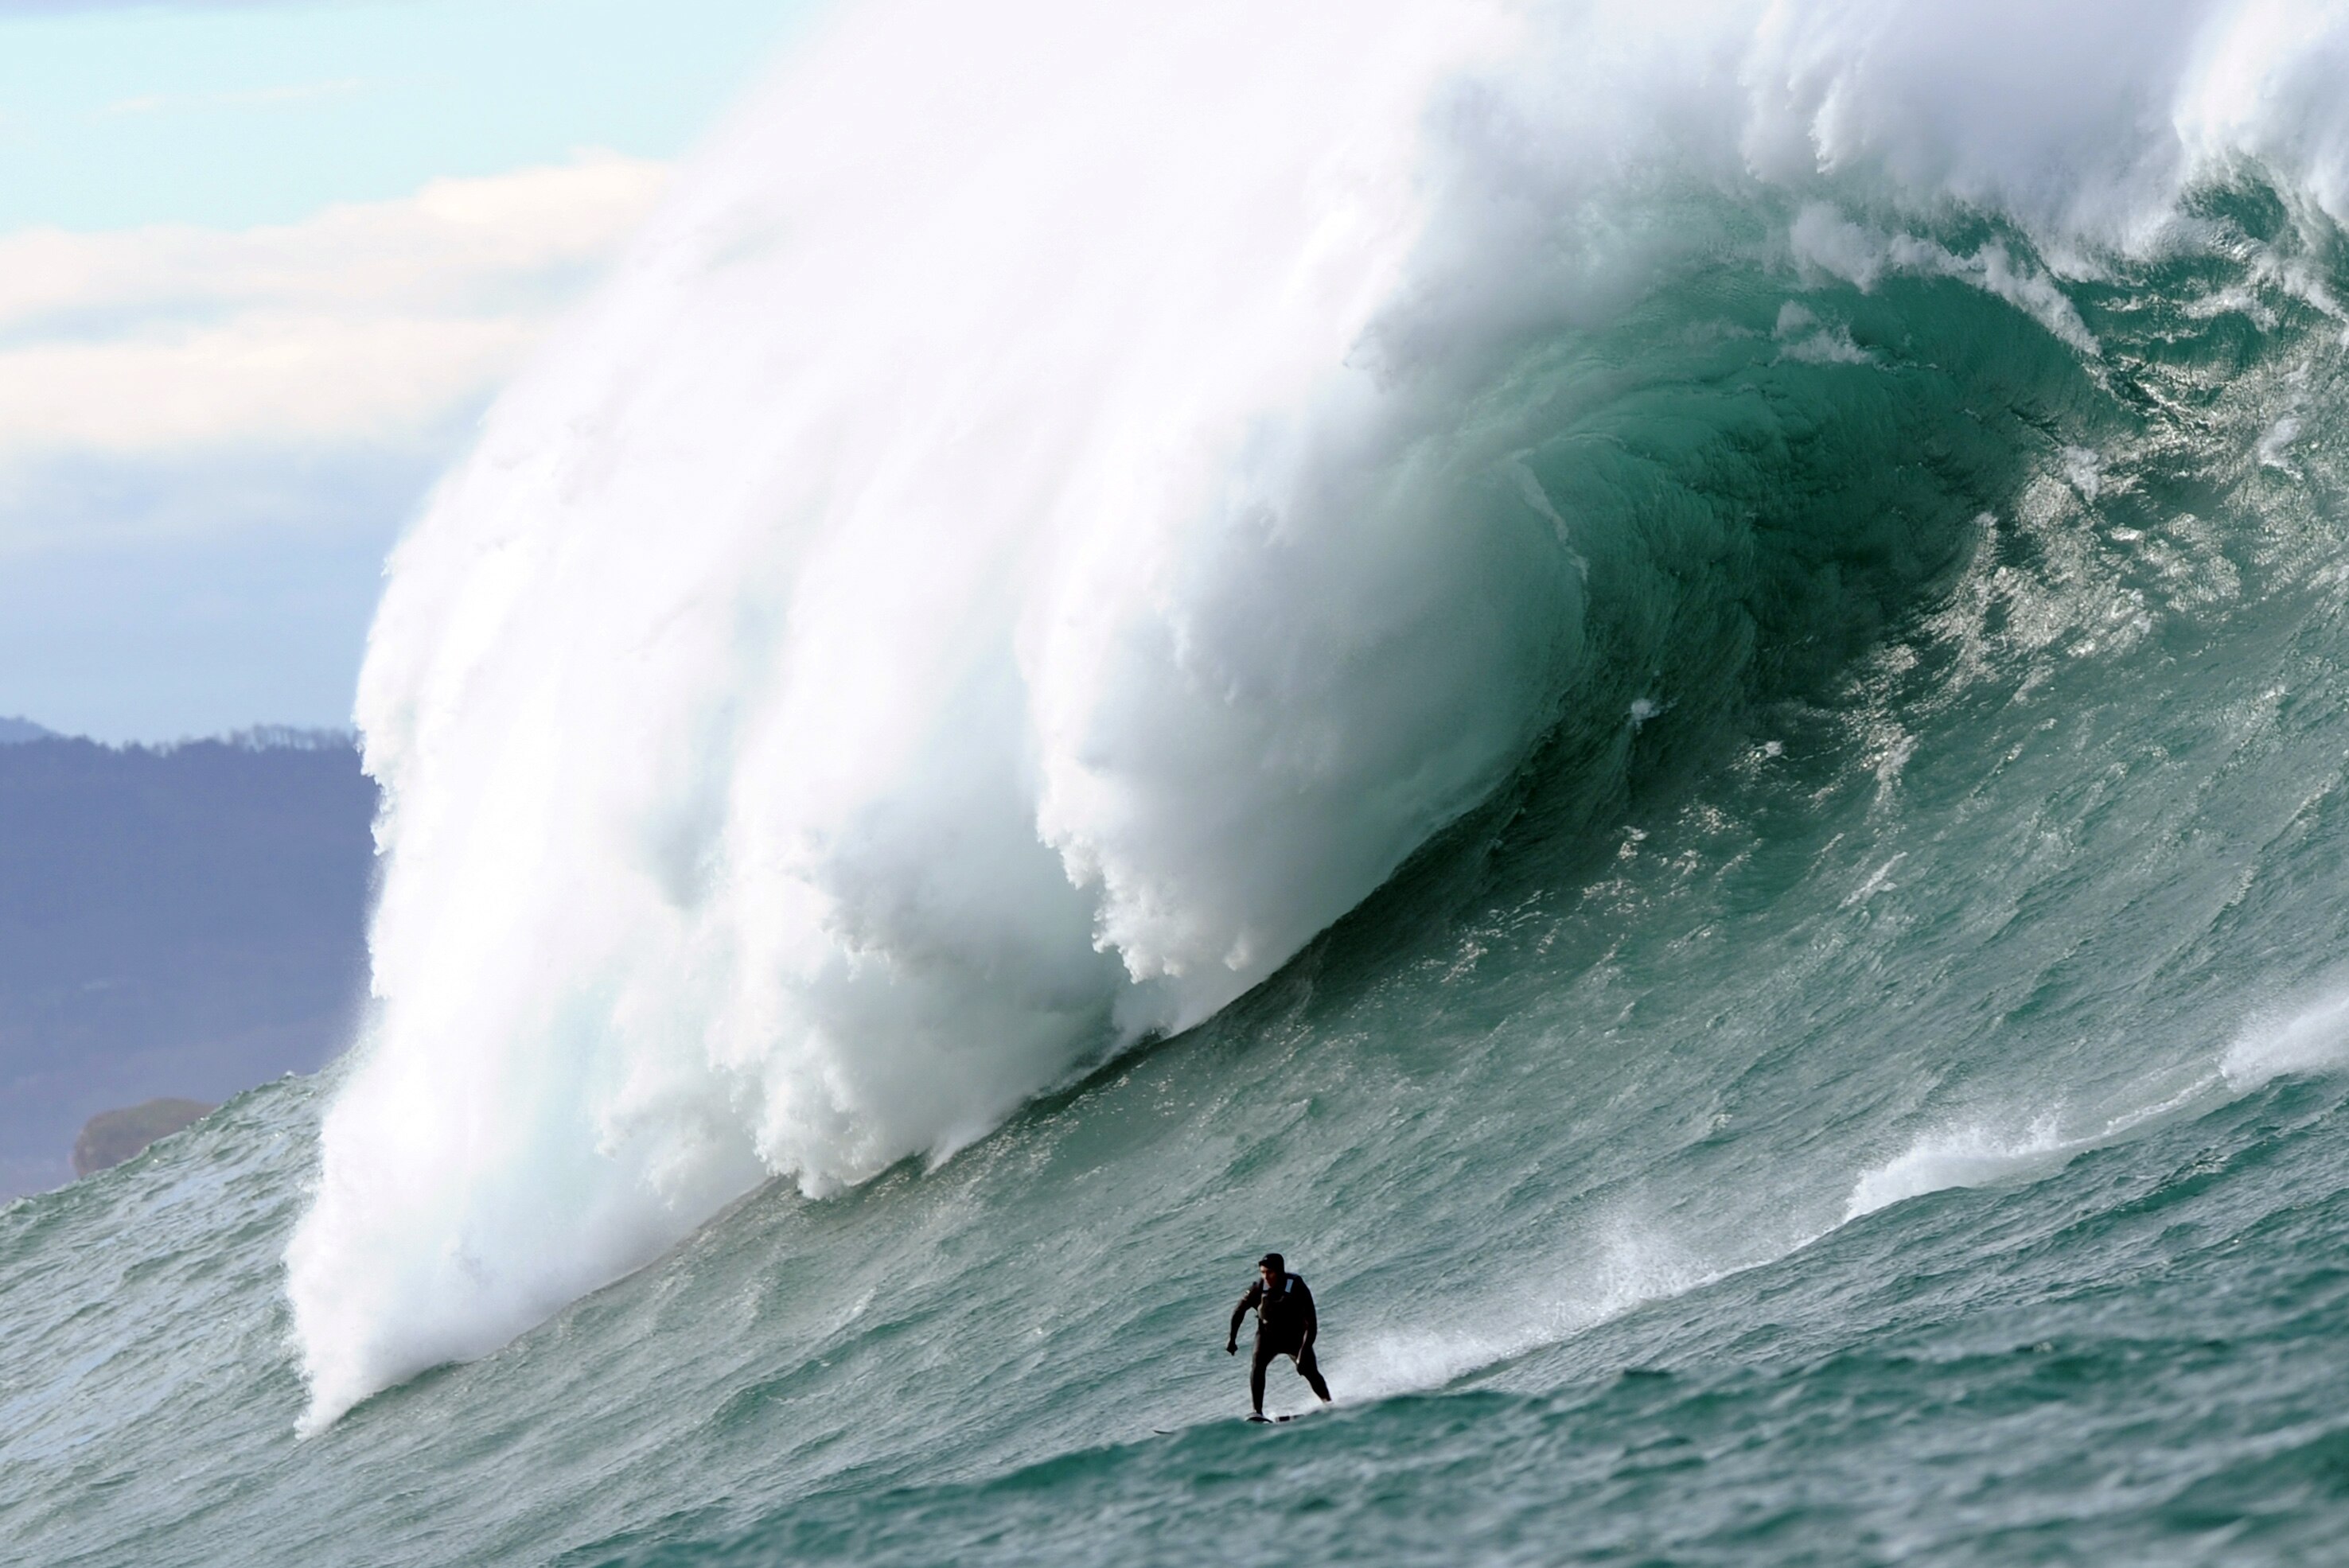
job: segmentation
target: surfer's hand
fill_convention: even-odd
[[[1226,1350],[1226,1355],[1237,1355],[1237,1339],[1227,1340]]]

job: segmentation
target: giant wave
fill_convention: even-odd
[[[434,1364],[480,1356],[668,1248],[771,1175],[821,1195],[969,1146],[1022,1103],[1143,1040],[1214,1018],[1430,848],[1532,820],[1573,865],[1643,776],[1741,767],[1741,716],[1864,677],[1899,688],[1916,661],[1892,631],[1926,624],[1946,695],[1988,663],[2078,642],[2142,647],[2161,618],[2145,586],[2088,549],[2083,514],[2240,454],[2230,484],[2313,459],[2297,441],[2338,378],[2337,245],[2349,196],[2349,21],[2311,5],[2168,3],[2116,26],[2101,8],[1896,5],[1204,4],[1148,15],[1028,0],[1005,9],[881,0],[843,8],[698,161],[609,288],[508,396],[394,560],[359,697],[369,768],[386,789],[373,1018],[323,1120],[316,1193],[285,1254],[311,1429]],[[2223,377],[2168,363],[2164,346],[2241,321],[2267,335]],[[2227,568],[2187,533],[2148,571],[2190,599]],[[1889,790],[1915,740],[1881,712],[1865,763]],[[2012,528],[2057,564],[2036,600],[2013,579]],[[1941,1183],[1894,1161],[1849,1212]],[[2065,1131],[1983,1149],[2091,1147]]]

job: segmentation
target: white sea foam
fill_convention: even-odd
[[[2276,420],[2262,436],[2256,448],[2256,459],[2262,466],[2290,470],[2287,452],[2302,433],[2302,421],[2298,415],[2286,414]]]
[[[1846,1205],[1846,1222],[1915,1197],[1949,1189],[1979,1187],[2033,1180],[2054,1172],[2101,1140],[2063,1135],[2056,1117],[2041,1115],[2017,1133],[1975,1124],[1955,1125],[1923,1136],[1900,1155],[1859,1177]]]
[[[2349,1068],[2349,995],[2342,995],[2292,1010],[2264,1016],[2249,1024],[2229,1047],[2221,1066],[2228,1086],[2238,1094],[2250,1093],[2282,1076],[2335,1074]]]
[[[2186,185],[2251,161],[2334,219],[2349,214],[2348,25],[2320,6],[2168,2],[2117,27],[2105,7],[1829,3],[1573,7],[1455,0],[1213,0],[1151,13],[1052,0],[851,5],[687,174],[616,282],[490,416],[479,448],[394,555],[358,700],[369,767],[385,787],[383,896],[372,935],[377,1019],[325,1123],[317,1197],[288,1251],[289,1288],[315,1426],[421,1367],[490,1350],[569,1299],[643,1263],[771,1172],[820,1193],[913,1154],[943,1157],[1098,1049],[1202,1019],[1264,976],[1506,773],[1547,720],[1580,609],[1572,519],[1467,505],[1477,476],[1509,476],[1522,432],[1479,420],[1475,395],[1530,323],[1599,319],[1643,285],[1658,239],[1586,219],[1619,181],[1673,158],[1728,186],[1774,184],[1810,205],[1788,252],[1866,285],[1905,267],[2005,296],[2084,353],[2094,348],[2055,279],[1994,245],[1961,256],[1906,232],[1956,199],[2003,208],[2054,258],[2164,242]]]
[[[1400,1326],[1370,1332],[1348,1342],[1328,1358],[1330,1375],[1340,1402],[1385,1398],[1401,1393],[1440,1387],[1467,1374],[1562,1342],[1643,1306],[1699,1290],[1741,1270],[1780,1258],[1815,1238],[1795,1238],[1771,1249],[1767,1254],[1726,1264],[1699,1257],[1657,1229],[1614,1224],[1568,1276],[1547,1287],[1513,1281],[1510,1307],[1484,1310],[1472,1302],[1455,1302],[1451,1321],[1442,1328]]]

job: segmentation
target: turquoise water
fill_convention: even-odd
[[[1580,606],[1547,736],[1511,779],[1265,982],[1203,1025],[1117,1055],[941,1161],[905,1161],[830,1198],[762,1186],[644,1268],[571,1303],[494,1353],[395,1383],[306,1439],[284,1258],[316,1179],[326,1079],[265,1086],[126,1166],[0,1213],[0,1541],[40,1563],[2182,1563],[2322,1561],[2349,1514],[2349,505],[2339,237],[2251,183],[2205,195],[2215,242],[2060,286],[2093,355],[2028,308],[1961,275],[1822,278],[1773,247],[1791,211],[1687,194],[1671,221],[1712,234],[1603,326],[1532,328],[1476,406],[1513,458],[1468,493],[1543,550],[1566,518]],[[1244,1426],[1246,1367],[1221,1354],[1224,1317],[1267,1247],[1313,1282],[1337,1408],[1284,1427]],[[2033,253],[2023,233],[1962,212],[1930,233],[1944,254]],[[1282,1367],[1273,1408],[1310,1402]]]

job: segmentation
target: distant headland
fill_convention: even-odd
[[[77,1179],[119,1165],[137,1155],[154,1141],[187,1128],[217,1108],[213,1105],[182,1099],[164,1098],[97,1114],[85,1124],[74,1144],[71,1159]]]

